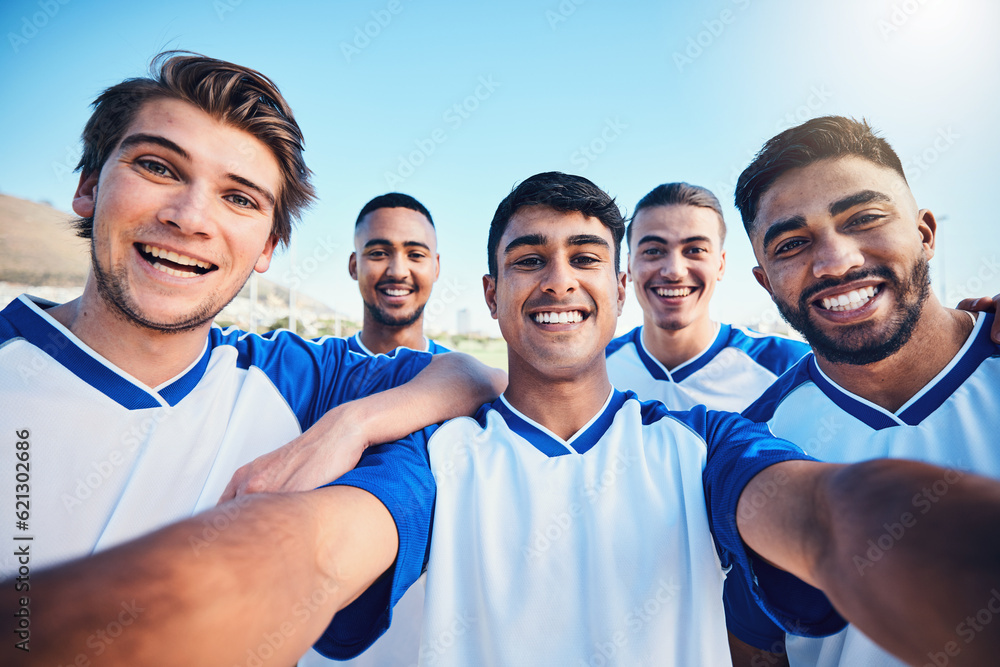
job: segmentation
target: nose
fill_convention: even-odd
[[[674,282],[680,281],[686,273],[686,266],[679,251],[665,253],[661,259],[659,266],[659,276],[667,281]]]
[[[813,242],[818,246],[813,253],[813,275],[818,278],[842,276],[864,265],[865,259],[856,241],[845,235],[833,233],[817,239]]]
[[[408,268],[406,258],[399,253],[392,253],[389,259],[386,271],[386,276],[392,279],[398,279],[405,278],[408,273]]]
[[[208,237],[214,232],[212,220],[210,213],[211,197],[204,189],[195,184],[190,184],[178,190],[159,210],[158,218],[162,223],[170,225],[187,234]]]
[[[543,271],[540,287],[543,291],[557,296],[573,292],[576,288],[578,283],[574,271],[567,258],[555,258],[548,262]]]

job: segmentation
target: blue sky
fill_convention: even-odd
[[[0,8],[0,87],[5,101],[0,107],[0,192],[69,208],[88,104],[104,87],[145,72],[149,59],[163,48],[189,49],[254,67],[275,80],[293,107],[306,137],[306,154],[320,197],[296,232],[295,265],[287,252],[273,264],[268,276],[359,318],[363,306],[346,269],[355,214],[369,198],[394,189],[414,195],[430,209],[438,226],[443,274],[428,309],[428,328],[453,329],[457,308],[469,308],[474,327],[496,333],[481,296],[487,229],[495,207],[515,183],[539,171],[559,170],[582,174],[608,190],[628,212],[642,195],[661,182],[684,180],[711,188],[727,208],[729,268],[713,302],[713,317],[731,322],[756,322],[770,317],[770,301],[751,276],[752,254],[731,201],[736,177],[765,140],[784,128],[819,114],[863,115],[889,139],[903,160],[918,203],[942,217],[938,256],[931,262],[936,287],[947,303],[961,295],[995,293],[1000,287],[1000,230],[990,211],[1000,168],[1000,128],[995,119],[1000,103],[1000,6],[988,0],[847,0],[837,3],[719,0],[696,3],[610,2],[606,0],[518,1],[479,5],[411,0],[370,0],[348,3],[242,0],[178,0],[168,3],[37,0],[6,0]],[[619,328],[624,331],[642,321],[632,294]]]

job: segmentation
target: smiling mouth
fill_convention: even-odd
[[[155,269],[172,276],[184,278],[190,278],[205,274],[218,268],[213,264],[171,251],[147,244],[135,244],[134,246],[141,256]]]
[[[547,311],[538,312],[531,315],[533,321],[539,324],[569,324],[581,322],[590,315],[581,311],[575,310],[573,311],[565,311],[561,312]]]
[[[391,287],[378,287],[377,290],[384,295],[392,297],[400,297],[407,296],[415,291],[411,288]]]
[[[652,288],[653,290],[658,296],[668,298],[686,297],[695,292],[697,288],[688,286],[690,287],[679,287],[675,288],[659,287]]]
[[[846,312],[856,310],[868,303],[875,296],[881,292],[881,285],[875,285],[861,288],[830,296],[814,302],[819,308],[833,312]]]

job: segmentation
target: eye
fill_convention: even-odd
[[[774,250],[774,254],[777,255],[783,254],[791,251],[804,244],[806,242],[802,239],[796,238],[781,243],[776,246]]]
[[[412,260],[417,261],[423,260],[426,256],[424,254],[415,252],[409,254],[409,258]]]
[[[137,159],[135,163],[144,170],[160,177],[173,177],[173,174],[167,166],[157,160],[145,159]]]
[[[540,267],[543,263],[539,256],[529,255],[516,260],[511,264],[514,266],[520,268],[526,268],[528,269]]]
[[[686,250],[690,254],[700,254],[707,253],[708,249],[701,247],[693,247]]]
[[[254,210],[258,209],[256,202],[242,194],[234,193],[235,194],[226,195],[225,198],[232,203],[239,207]]]
[[[580,265],[589,266],[600,263],[601,259],[597,257],[590,255],[581,255],[574,258],[573,262]]]
[[[862,226],[876,222],[886,217],[884,214],[872,213],[868,213],[857,216],[849,222],[847,226]]]
[[[643,249],[641,253],[643,256],[650,257],[656,257],[662,255],[663,251],[659,248],[655,247],[648,247]]]
[[[388,253],[383,250],[371,250],[366,253],[366,257],[373,259],[380,259],[388,257]]]

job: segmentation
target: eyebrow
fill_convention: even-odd
[[[874,202],[887,203],[891,203],[892,199],[887,194],[872,190],[865,190],[849,196],[830,204],[829,211],[831,215],[836,215],[857,205]]]
[[[161,146],[176,153],[186,159],[190,159],[189,155],[185,150],[175,143],[164,137],[157,135],[138,133],[129,136],[122,140],[119,150],[125,150],[139,144],[149,143]]]
[[[365,249],[375,246],[391,246],[394,244],[389,239],[381,238],[374,238],[376,239],[371,239],[364,244]],[[405,247],[418,247],[430,251],[429,245],[418,241],[406,241],[401,244]]]
[[[665,245],[669,245],[669,241],[668,241],[662,237],[654,235],[646,235],[641,238],[637,245],[637,247],[649,242],[659,243]],[[695,235],[697,236],[688,237],[680,240],[680,244],[686,244],[700,242],[712,243],[712,238],[702,235]]]
[[[141,144],[152,144],[160,146],[177,154],[185,160],[191,160],[189,153],[174,142],[162,136],[142,133],[138,133],[126,137],[121,143],[119,150],[125,150]],[[252,190],[267,199],[271,207],[275,207],[276,199],[270,191],[239,175],[232,173],[226,173],[225,178],[240,184],[247,188]]]

